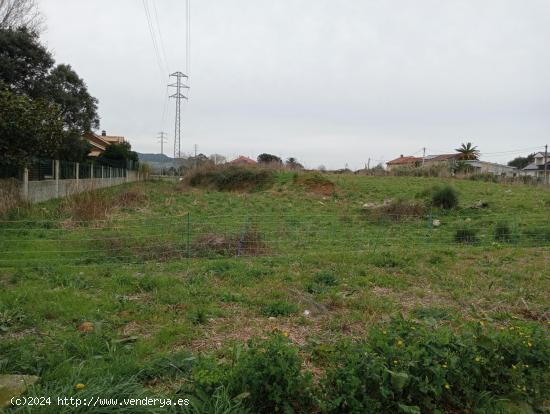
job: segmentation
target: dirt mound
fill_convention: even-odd
[[[294,179],[294,183],[304,188],[308,191],[317,194],[325,196],[329,196],[334,194],[336,187],[334,183],[330,180],[324,176],[318,173],[309,173],[307,174],[297,174]]]

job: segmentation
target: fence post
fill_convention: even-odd
[[[190,221],[190,212],[188,212],[187,215],[187,256],[189,260],[191,257],[190,235],[191,230]]]
[[[90,177],[91,181],[90,182],[92,187],[94,187],[95,178],[94,175],[94,165],[93,161],[90,165]]]
[[[27,167],[25,167],[23,171],[23,196],[25,200],[28,200],[29,194],[29,172]]]
[[[237,248],[236,256],[239,257],[241,254],[241,250],[245,235],[248,230],[249,224],[249,217],[247,216],[241,230],[241,234],[239,240]]]
[[[59,160],[55,160],[54,163],[54,168],[55,186],[55,190],[56,198],[59,198],[59,187],[60,167],[60,162]]]
[[[75,166],[75,171],[76,185],[77,191],[79,188],[79,163],[77,162]]]

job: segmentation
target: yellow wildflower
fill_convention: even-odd
[[[85,384],[81,383],[77,383],[75,386],[75,387],[77,390],[81,390],[85,388],[86,387]]]
[[[284,331],[283,334],[283,336],[288,337],[289,335],[290,334],[286,331]]]
[[[476,356],[475,359],[476,362],[480,362],[481,360],[482,359],[478,356]]]
[[[445,389],[449,390],[451,387],[449,384],[446,384],[444,385]]]
[[[398,346],[403,346],[403,343],[400,339],[397,343]]]

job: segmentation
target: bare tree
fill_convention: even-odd
[[[218,154],[213,154],[208,158],[216,165],[223,164],[227,162],[227,160],[225,156]]]
[[[25,27],[33,31],[40,32],[43,27],[43,18],[38,8],[37,1],[35,0],[0,0],[0,29],[14,29],[22,27]]]

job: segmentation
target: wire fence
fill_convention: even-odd
[[[550,217],[546,214],[525,216],[475,213],[464,217],[425,215],[394,215],[373,219],[364,214],[319,215],[299,216],[291,214],[267,215],[223,215],[195,216],[188,213],[175,217],[155,217],[120,220],[100,220],[91,222],[39,220],[0,221],[0,267],[11,267],[53,265],[90,265],[110,263],[139,263],[211,258],[262,256],[293,256],[312,253],[318,254],[380,251],[394,249],[405,251],[453,247],[463,248],[469,247],[482,249],[495,246],[505,246],[517,248],[541,248],[541,253],[550,259]]]

